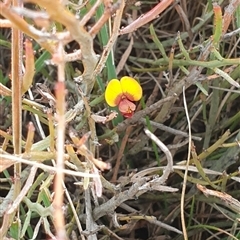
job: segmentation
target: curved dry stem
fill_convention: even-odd
[[[84,66],[84,71],[81,77],[83,89],[84,94],[89,95],[92,89],[95,80],[93,77],[93,73],[96,66],[98,60],[97,56],[94,51],[93,46],[93,39],[91,35],[85,30],[84,26],[80,24],[79,20],[70,12],[66,10],[60,2],[44,0],[32,0],[28,2],[32,2],[37,4],[43,8],[45,8],[50,18],[64,25],[70,33],[72,35],[73,39],[77,41],[80,46],[82,55],[82,62]]]

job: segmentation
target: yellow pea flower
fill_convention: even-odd
[[[112,79],[108,84],[105,93],[105,99],[108,105],[112,107],[118,106],[119,110],[122,114],[124,117],[128,118],[132,116],[136,108],[136,105],[132,102],[134,101],[138,101],[141,99],[142,95],[142,88],[138,82],[134,79],[130,77],[126,76],[125,76],[120,79],[120,81],[117,79]]]

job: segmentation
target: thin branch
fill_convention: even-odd
[[[84,67],[84,71],[81,77],[81,82],[83,86],[82,91],[83,89],[84,94],[89,95],[92,90],[93,86],[95,82],[95,78],[93,77],[93,73],[97,63],[98,62],[98,58],[94,51],[93,46],[93,39],[90,33],[88,33],[84,27],[80,23],[78,19],[59,2],[46,0],[30,0],[28,1],[37,4],[43,8],[45,8],[50,18],[64,25],[70,33],[74,40],[76,40],[81,48],[82,56],[83,56],[82,61]]]
[[[7,211],[6,214],[11,214],[15,211],[16,211],[18,207],[22,201],[22,200],[26,195],[28,192],[30,188],[31,187],[35,177],[36,172],[38,168],[36,166],[32,166],[30,172],[30,173],[24,187],[23,188],[17,197]]]
[[[105,8],[104,13],[96,23],[91,29],[89,32],[93,38],[94,38],[97,33],[99,32],[102,27],[107,21],[111,16],[113,14],[118,10],[120,6],[119,1],[113,4],[112,3],[107,5],[105,5]],[[125,2],[122,0],[121,0],[121,2]]]
[[[119,8],[116,12],[116,15],[114,21],[112,34],[107,44],[104,49],[98,64],[94,72],[94,76],[96,77],[101,72],[104,67],[110,51],[111,51],[118,37],[118,31],[120,27],[122,16],[125,5],[125,1],[122,1]]]
[[[157,128],[167,132],[171,133],[175,135],[183,136],[188,138],[190,136],[187,133],[176,129],[174,129],[170,127],[166,126],[163,124],[152,121],[149,121],[151,125]],[[202,139],[201,137],[193,136],[192,135],[192,139],[193,139],[197,141],[201,141]],[[141,122],[146,125],[147,123],[146,119],[142,118],[141,117],[140,122]]]
[[[45,170],[43,171],[48,171],[53,173],[53,174],[57,171],[56,167],[54,167],[40,163],[39,163],[35,161],[29,160],[19,157],[11,155],[2,154],[0,150],[0,157],[1,161],[9,160],[18,162],[29,165],[38,167],[39,168]],[[63,169],[58,171],[69,175],[80,177],[99,177],[99,175],[82,172],[77,172],[66,169]]]
[[[54,214],[54,220],[55,218],[54,224],[56,229],[57,239],[62,240],[66,239],[65,223],[64,218],[63,210],[62,210],[64,195],[64,191],[62,183],[64,182],[64,175],[62,171],[64,167],[65,132],[65,91],[66,93],[65,84],[65,68],[64,53],[63,46],[61,42],[59,42],[58,51],[53,58],[56,62],[58,66],[58,81],[56,84],[56,104],[58,124],[57,127],[57,156],[56,167],[57,171],[54,183],[54,189],[55,193],[53,203],[55,209]]]
[[[44,40],[40,38],[39,37],[35,32],[32,32],[30,27],[28,23],[18,15],[14,13],[11,9],[1,2],[0,3],[0,9],[1,15],[10,21],[13,28],[18,29],[25,33],[26,34],[30,37],[36,40],[41,46],[47,50],[52,53],[54,52],[54,46],[47,41],[49,40]]]
[[[234,13],[240,4],[240,0],[231,0],[229,4],[225,9],[224,15],[223,18],[223,25],[222,34],[224,35],[227,31],[230,24],[232,20],[233,16]]]
[[[169,150],[164,143],[159,140],[156,136],[147,129],[144,129],[145,132],[148,137],[157,144],[160,149],[165,153],[167,160],[168,163],[163,172],[163,175],[158,179],[156,179],[157,183],[161,185],[162,184],[164,184],[168,177],[171,172],[173,172],[173,160],[171,152]]]
[[[126,27],[120,30],[119,33],[121,35],[125,34],[130,33],[137,30],[140,27],[155,19],[159,16],[159,14],[163,12],[167,7],[171,5],[174,0],[162,0],[162,1],[157,4],[157,5],[148,12],[146,14],[142,15],[136,20],[134,21]]]
[[[125,134],[121,142],[121,144],[120,148],[118,152],[117,160],[114,168],[114,172],[112,177],[111,182],[116,182],[120,166],[121,160],[124,154],[124,151],[126,147],[127,142],[133,126],[128,126],[125,132]]]
[[[102,2],[102,0],[97,0],[97,1],[86,14],[82,19],[80,22],[81,25],[84,26],[87,24],[87,23],[95,13],[97,9],[100,5]]]
[[[23,46],[23,36],[22,32],[18,29],[12,28],[11,56],[12,56],[11,70],[12,86],[12,120],[13,138],[14,154],[18,155],[21,154],[22,127],[22,100],[21,96],[22,72],[22,62],[23,56],[22,52]],[[0,239],[4,238],[8,230],[9,225],[11,224],[19,206],[18,204],[11,212],[4,215],[3,222],[0,231]],[[21,182],[19,179],[21,175],[21,163],[14,163],[14,189],[13,200],[16,200],[21,190]],[[12,1],[13,6],[21,6],[22,4],[17,0]],[[0,7],[5,6],[6,8],[5,4],[1,3]]]
[[[186,227],[184,215],[184,200],[186,189],[187,178],[188,172],[188,168],[190,160],[191,150],[191,143],[192,139],[191,134],[191,124],[189,116],[188,111],[186,100],[185,91],[185,86],[183,86],[183,95],[184,107],[187,120],[188,125],[189,137],[188,155],[187,159],[186,168],[184,175],[183,185],[182,189],[181,198],[181,220],[184,237],[184,239],[188,239]]]
[[[86,220],[86,230],[90,232],[90,234],[92,235],[88,236],[88,240],[97,240],[96,231],[98,229],[98,225],[95,222],[92,215],[92,209],[90,193],[90,188],[87,188],[85,191],[85,202]]]
[[[8,19],[0,19],[0,28],[11,28],[12,26],[11,20],[10,22]]]

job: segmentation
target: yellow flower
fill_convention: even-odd
[[[105,93],[105,98],[108,105],[112,107],[118,106],[119,110],[125,118],[126,117],[131,117],[136,108],[136,106],[133,102],[133,101],[137,101],[141,99],[142,95],[142,89],[139,83],[134,79],[130,77],[126,76],[125,76],[120,79],[120,81],[117,79],[112,79],[108,84]]]

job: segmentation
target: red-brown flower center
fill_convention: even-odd
[[[131,117],[136,108],[136,105],[132,102],[130,101],[126,98],[122,98],[118,105],[119,111],[126,117]]]

